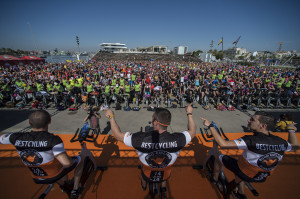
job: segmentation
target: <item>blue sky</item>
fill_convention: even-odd
[[[245,48],[249,51],[263,50],[276,51],[279,46],[279,42],[283,42],[282,50],[295,50],[300,51],[300,28],[299,24],[300,16],[300,0],[211,0],[207,1],[197,0],[146,0],[113,0],[109,1],[99,0],[86,0],[82,1],[70,0],[6,0],[1,2],[0,21],[1,25],[0,34],[0,48],[8,48],[28,50],[36,50],[35,44],[28,23],[29,21],[39,50],[51,50],[55,49],[77,51],[75,36],[79,35],[81,51],[97,51],[101,48],[97,45],[104,42],[117,42],[124,43],[130,48],[155,45],[166,45],[172,48],[179,45],[188,46],[189,51],[196,50],[209,50],[210,41],[214,39],[214,49],[221,50],[221,45],[217,45],[223,35],[224,41],[224,49],[232,47],[232,42],[242,35],[237,46]]]

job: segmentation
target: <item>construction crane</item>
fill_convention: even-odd
[[[279,45],[278,52],[282,51],[281,50],[281,48],[283,43],[281,42],[279,42]]]

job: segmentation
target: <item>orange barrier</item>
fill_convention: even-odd
[[[87,147],[94,153],[98,166],[103,165],[108,166],[108,171],[96,171],[91,175],[86,184],[82,198],[86,198],[90,199],[97,198],[108,199],[131,198],[147,198],[147,191],[142,191],[139,179],[140,171],[136,168],[140,164],[135,150],[117,141],[110,135],[100,135],[96,143],[87,143]],[[172,168],[172,174],[168,184],[168,198],[178,199],[185,198],[193,199],[200,198],[221,198],[215,187],[206,178],[205,171],[192,170],[192,164],[202,164],[208,150],[212,148],[212,143],[207,143],[203,141],[201,135],[197,135],[195,139],[179,153],[181,154]],[[15,149],[12,145],[0,145],[0,173],[1,177],[0,184],[1,189],[0,198],[37,198],[41,193],[45,187],[34,183],[27,168],[24,167]],[[279,199],[284,198],[298,198],[300,194],[299,184],[300,172],[300,152],[289,152],[285,156],[272,176],[264,183],[254,184],[254,186],[260,194],[260,197],[255,197],[246,189],[247,198]],[[68,154],[73,155],[78,153],[80,149],[80,143],[70,143],[69,141],[72,135],[64,135],[60,134]],[[67,198],[65,194],[60,191],[56,184],[54,188],[48,195],[47,198]],[[245,133],[225,133],[229,139],[235,139],[245,135]],[[240,155],[240,150],[227,149],[222,152],[231,155]],[[287,140],[287,133],[274,133],[281,137]],[[230,180],[233,179],[233,175],[225,169],[225,173]],[[297,134],[298,139],[300,140],[300,135]]]

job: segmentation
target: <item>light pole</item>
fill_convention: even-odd
[[[211,53],[212,51],[214,41],[212,40],[211,39],[210,47],[211,49]]]
[[[79,38],[80,37],[76,36],[76,42],[78,46],[79,54],[78,53],[77,57],[79,61],[80,51],[79,42]]]

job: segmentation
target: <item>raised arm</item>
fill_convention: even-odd
[[[297,128],[295,127],[296,123],[291,123],[293,124],[289,124],[287,125],[288,133],[288,142],[291,143],[292,147],[292,150],[298,150],[299,148],[299,142],[297,138],[296,133]]]
[[[105,114],[105,116],[109,119],[111,127],[112,132],[114,136],[117,140],[122,142],[124,141],[124,137],[125,133],[124,132],[122,133],[120,129],[120,128],[115,120],[115,118],[114,114],[112,110],[108,109]]]
[[[238,147],[235,142],[236,141],[230,140],[228,141],[223,139],[219,134],[215,128],[211,125],[211,121],[210,123],[207,119],[201,117],[199,118],[203,120],[203,122],[204,126],[208,127],[215,139],[215,140],[221,148],[225,148],[238,149]]]
[[[89,116],[89,114],[84,118],[84,122],[86,122],[88,120]]]
[[[192,115],[193,111],[193,109],[192,104],[190,104],[186,107],[186,111],[188,119],[188,131],[191,137],[191,139],[193,139],[196,133],[196,126]]]
[[[101,119],[101,116],[98,112],[94,112],[94,115],[99,119]]]

